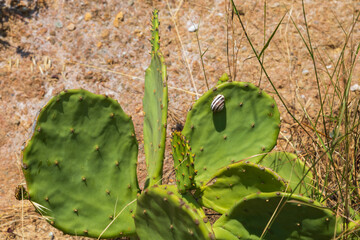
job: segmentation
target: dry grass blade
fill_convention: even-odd
[[[192,73],[187,56],[186,55],[184,47],[180,36],[179,31],[177,26],[175,17],[173,14],[169,4],[168,0],[166,0],[168,10],[172,20],[175,27],[175,28],[180,45],[182,50],[182,54],[186,63],[186,65],[190,78],[190,83],[194,90],[196,95],[196,97],[197,99],[200,95],[197,90],[197,89]]]

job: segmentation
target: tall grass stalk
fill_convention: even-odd
[[[360,12],[353,17],[353,21],[348,31],[337,21],[344,35],[344,43],[338,57],[334,62],[326,53],[322,54],[315,46],[309,28],[305,3],[301,1],[302,14],[305,33],[302,32],[291,15],[289,17],[309,55],[314,73],[319,106],[316,114],[311,116],[304,105],[299,101],[303,114],[303,119],[298,119],[290,109],[285,100],[273,83],[264,66],[264,52],[269,45],[287,13],[281,19],[269,39],[265,42],[266,20],[266,0],[264,0],[264,45],[259,53],[255,48],[253,42],[247,32],[234,1],[230,0],[233,10],[236,15],[247,40],[261,68],[259,84],[260,86],[263,73],[271,85],[275,93],[292,119],[300,128],[303,133],[302,137],[307,136],[311,142],[301,143],[300,147],[307,153],[307,162],[316,177],[313,197],[327,205],[344,218],[344,230],[355,219],[360,219],[360,216],[354,213],[359,210],[360,195],[359,190],[359,184],[357,171],[360,167],[359,147],[360,139],[359,118],[360,98],[350,92],[354,71],[360,51],[360,42],[353,42],[353,35],[356,24],[359,20]],[[348,231],[342,235],[338,238],[345,239],[360,239],[353,231]],[[334,69],[331,73],[326,66],[325,61],[329,61],[334,65]],[[320,74],[319,69],[322,64],[326,70],[325,77]],[[306,120],[309,124],[304,123]],[[319,169],[326,170],[323,172]]]

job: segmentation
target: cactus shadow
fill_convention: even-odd
[[[11,28],[10,27],[11,19],[16,19],[21,21],[25,23],[29,19],[36,19],[41,8],[48,9],[48,4],[44,1],[31,0],[23,1],[10,1],[0,0],[0,37],[6,38]],[[5,49],[11,47],[16,48],[16,53],[23,57],[27,57],[31,55],[31,52],[24,51],[24,49],[17,47],[11,46],[9,42],[4,40],[0,40],[0,49],[5,48]]]
[[[213,121],[214,127],[217,132],[222,132],[226,127],[227,117],[226,110],[226,106],[224,106],[224,109],[222,111],[218,112],[213,112]]]

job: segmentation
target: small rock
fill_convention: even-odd
[[[124,15],[122,11],[120,11],[116,16],[113,23],[114,27],[119,27],[120,22],[123,21],[124,21]]]
[[[309,70],[305,69],[302,71],[303,76],[304,75],[308,75],[309,74]]]
[[[133,35],[137,35],[135,36],[140,37],[142,36],[142,34],[141,30],[137,29],[136,28],[133,32]]]
[[[85,75],[84,78],[88,80],[93,78],[93,72],[92,71],[88,71]]]
[[[107,39],[109,37],[110,33],[111,32],[107,29],[106,29],[102,31],[101,36],[102,39]]]
[[[63,23],[60,21],[56,21],[55,23],[55,27],[58,28],[62,28],[63,27]]]
[[[101,48],[102,46],[102,42],[98,42],[97,44],[97,48]]]
[[[92,18],[92,14],[90,12],[86,12],[88,13],[85,13],[84,20],[87,21],[91,20]]]
[[[68,31],[74,31],[76,28],[75,24],[71,23],[66,27]]]
[[[115,61],[111,58],[107,58],[106,61],[107,64],[109,65],[113,65]]]
[[[356,84],[355,84],[350,87],[350,91],[354,91],[352,92],[356,91],[360,91],[360,85]]]
[[[50,240],[53,240],[55,237],[53,232],[50,232],[49,234]]]
[[[52,36],[56,36],[56,32],[54,31],[50,31],[50,35]]]
[[[53,45],[54,45],[56,41],[55,40],[53,37],[51,37],[47,40]]]
[[[38,33],[38,35],[43,35],[47,32],[47,28],[41,28]]]
[[[109,21],[110,17],[111,18],[110,14],[106,12],[106,14],[105,12],[101,18],[103,21]]]
[[[188,29],[189,32],[194,32],[198,30],[198,24],[192,24]]]

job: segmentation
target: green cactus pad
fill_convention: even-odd
[[[259,164],[272,169],[276,172],[287,181],[288,181],[290,186],[294,191],[294,193],[298,194],[302,194],[306,196],[310,196],[314,189],[313,188],[312,180],[313,178],[312,174],[307,166],[294,154],[286,152],[272,152],[267,154],[264,158],[257,162]]]
[[[131,117],[125,114],[118,103],[114,100],[105,96],[93,94],[84,90],[70,90],[61,93],[50,100],[40,113],[38,117],[34,133],[23,152],[23,170],[26,180],[30,199],[41,214],[55,227],[68,234],[98,237],[108,225],[112,222],[111,226],[103,233],[102,238],[113,238],[119,236],[135,234],[135,225],[131,216],[136,207],[135,203],[128,206],[126,205],[136,198],[139,190],[136,174],[136,170],[138,146]],[[121,210],[121,214],[116,218]]]
[[[215,237],[216,240],[236,240],[241,239],[231,233],[231,232],[224,229],[220,227],[217,227],[213,229]],[[244,230],[242,229],[238,229],[238,232]]]
[[[185,239],[189,240],[208,239],[214,239],[208,220],[200,206],[196,202],[190,194],[180,195],[177,191],[176,186],[167,185],[163,186],[155,185],[145,190],[138,199],[137,208],[135,218],[136,231],[140,239],[144,240],[151,239],[166,240],[177,239],[181,240]]]
[[[194,181],[195,172],[194,171],[194,158],[184,136],[180,132],[176,131],[172,133],[172,137],[173,137],[171,141],[174,164],[176,179],[178,190],[182,193],[189,189],[191,189],[195,186]]]
[[[255,193],[247,197],[233,206],[229,211],[216,221],[213,227],[217,239],[233,239],[223,237],[226,235],[235,237],[233,238],[257,240],[261,239],[274,240],[284,239],[317,240],[327,240],[331,239],[341,231],[341,219],[336,217],[333,212],[308,198],[297,195],[291,195],[288,193]]]
[[[274,146],[278,137],[280,120],[279,113],[275,101],[270,96],[250,83],[236,82],[224,83],[206,93],[194,104],[192,109],[188,114],[182,134],[190,141],[190,145],[196,157],[194,169],[198,171],[195,180],[196,184],[205,184],[218,169],[228,165],[234,161],[236,162],[244,159],[253,157],[255,155],[269,152]],[[225,98],[225,108],[218,112],[213,112],[210,107],[213,100],[218,94],[222,94]]]
[[[151,63],[145,73],[145,91],[143,101],[143,107],[145,115],[144,120],[143,135],[144,133],[144,148],[148,174],[148,183],[150,186],[156,184],[161,184],[165,146],[167,119],[168,97],[167,77],[166,66],[162,55],[159,50],[159,36],[158,29],[159,25],[158,18],[158,11],[154,9],[152,20],[152,30],[151,28],[152,35],[151,42],[152,46],[151,57]]]
[[[350,236],[349,240],[350,239],[360,239],[360,220],[356,220],[358,221],[354,221],[350,222],[348,227],[347,231],[344,232],[343,235]]]
[[[230,165],[218,171],[212,179],[205,186],[201,187],[200,199],[199,199],[204,206],[212,209],[220,213],[224,213],[229,209],[237,202],[241,200],[248,195],[259,192],[265,192],[286,191],[286,183],[280,176],[271,170],[249,162],[238,162]]]

